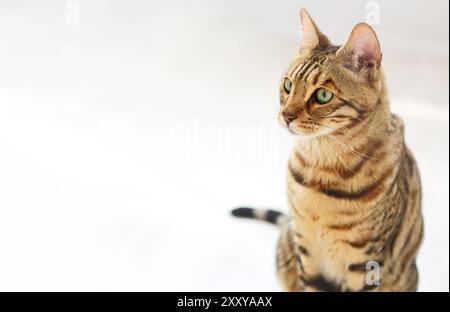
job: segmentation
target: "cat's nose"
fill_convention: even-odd
[[[282,115],[287,124],[288,125],[297,118],[297,114],[291,111],[284,111],[283,110]]]

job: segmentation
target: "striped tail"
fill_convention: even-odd
[[[284,214],[280,212],[272,210],[264,209],[258,209],[243,207],[232,209],[231,214],[236,217],[261,220],[276,225],[281,226],[288,221],[288,217]]]

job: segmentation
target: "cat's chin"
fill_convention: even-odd
[[[331,133],[328,131],[318,131],[311,133],[305,133],[293,128],[288,126],[289,127],[286,127],[290,134],[294,135],[297,138],[301,140],[309,140],[314,138],[326,136],[327,135]]]
[[[301,132],[297,130],[290,127],[287,127],[288,132],[292,135],[296,137],[297,139],[304,140],[309,140],[315,137],[316,135],[313,133],[310,134]]]

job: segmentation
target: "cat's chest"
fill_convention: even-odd
[[[292,177],[288,177],[288,198],[291,210],[292,213],[307,221],[318,226],[332,222],[341,217],[339,212],[346,211],[351,208],[351,204],[346,201],[339,200],[322,192],[317,191],[315,188],[298,184]]]
[[[357,240],[365,235],[364,224],[360,223],[348,229],[344,228],[348,224],[352,224],[356,221],[359,222],[358,218],[340,214],[348,208],[349,202],[331,199],[305,187],[300,186],[295,191],[289,190],[289,198],[291,213],[293,217],[295,231],[302,236],[302,244],[306,245],[311,262],[317,272],[331,280],[342,284],[347,279],[348,266],[356,259],[363,258],[362,250],[351,248],[346,242]]]
[[[317,192],[306,187],[299,187],[294,191],[288,191],[289,203],[291,214],[298,229],[305,236],[315,243],[316,246],[324,248],[340,240],[348,240],[365,234],[368,227],[366,215],[370,211],[371,207],[361,204],[333,198]]]

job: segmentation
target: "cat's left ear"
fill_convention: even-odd
[[[300,54],[308,55],[314,50],[321,47],[325,47],[331,44],[328,38],[321,32],[305,9],[302,8],[300,11],[300,17],[302,29],[302,36],[300,44]]]
[[[380,44],[375,32],[372,27],[365,23],[360,23],[355,26],[352,31],[345,45],[337,51],[337,55],[342,57],[349,67],[356,72],[359,72],[364,69],[371,73],[379,69],[381,65],[382,56]]]

